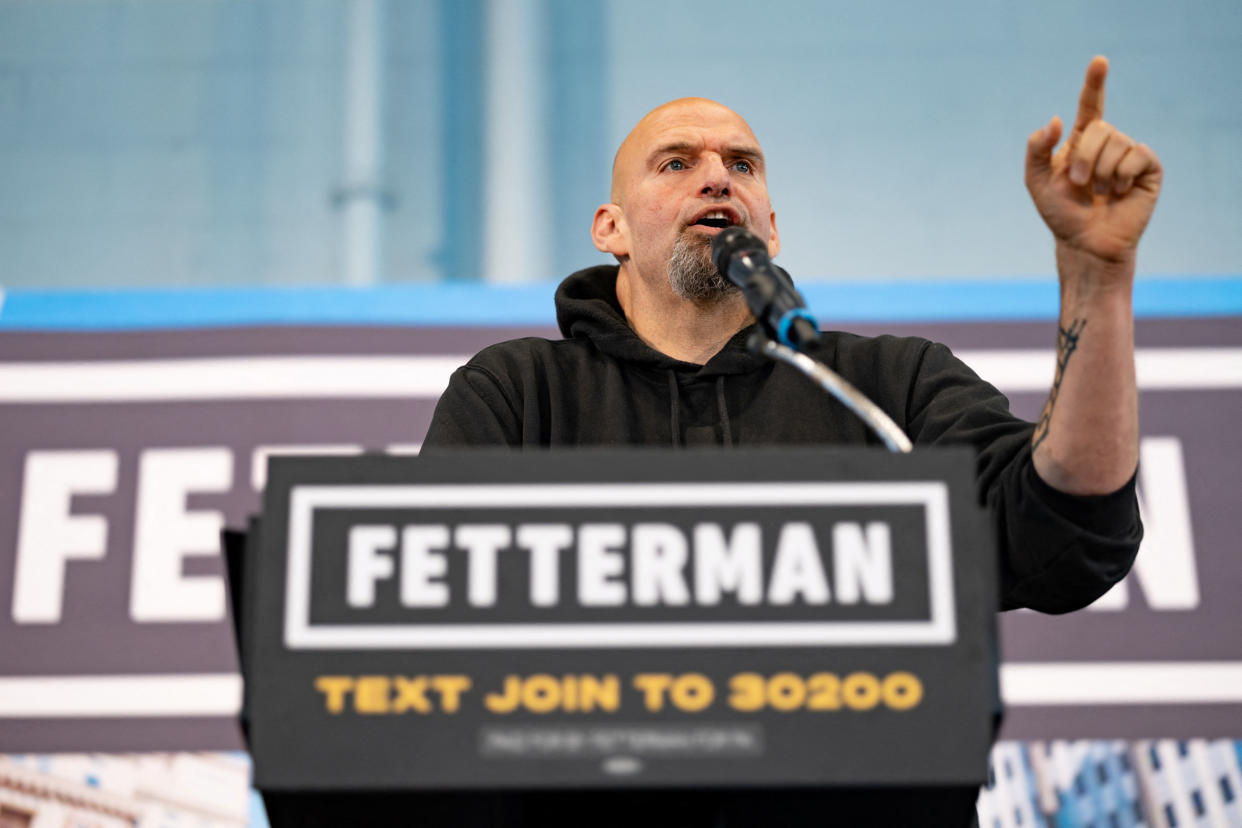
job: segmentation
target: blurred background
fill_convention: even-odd
[[[1051,274],[1051,246],[1021,184],[1025,137],[1055,113],[1071,122],[1085,65],[1096,52],[1112,59],[1105,117],[1157,150],[1167,167],[1166,188],[1142,249],[1140,273],[1160,276],[1235,274],[1242,270],[1242,4],[1232,0],[1078,2],[890,2],[569,0],[9,0],[0,3],[0,285],[6,288],[551,281],[603,258],[588,240],[589,216],[607,196],[610,161],[617,144],[642,113],[675,96],[700,95],[719,99],[747,117],[769,156],[771,190],[784,243],[783,262],[800,280],[1006,278]]]

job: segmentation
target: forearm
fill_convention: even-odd
[[[1105,494],[1119,489],[1134,474],[1138,459],[1138,419],[1134,353],[1132,297],[1134,258],[1132,254],[1119,261],[1106,261],[1058,243],[1057,262],[1061,286],[1061,303],[1057,355],[1057,369],[1052,389],[1032,439],[1034,467],[1042,480],[1062,492],[1079,495]]]

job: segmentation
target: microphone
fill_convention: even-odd
[[[771,262],[766,245],[754,234],[739,226],[731,226],[715,236],[711,242],[712,260],[721,275],[741,289],[749,307],[767,334],[786,346],[798,350],[819,340],[818,325],[805,306],[805,301],[786,272]]]

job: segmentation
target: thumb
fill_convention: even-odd
[[[1043,185],[1051,176],[1051,158],[1053,149],[1061,137],[1062,123],[1059,116],[1054,116],[1047,125],[1031,134],[1028,140],[1025,167],[1025,177],[1028,188],[1033,190]]]

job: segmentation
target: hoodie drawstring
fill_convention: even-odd
[[[669,368],[668,373],[670,400],[670,419],[671,443],[673,447],[681,446],[680,425],[680,394],[675,372]],[[725,382],[724,375],[720,375],[717,380],[716,387],[716,399],[724,446],[733,447],[734,443],[725,394],[724,386]]]
[[[680,446],[679,398],[679,392],[675,372],[669,368],[668,373],[670,392],[670,422],[672,437],[672,447]]]
[[[718,377],[717,388],[717,403],[722,426],[723,438],[724,445],[727,447],[732,447],[733,443],[730,423],[724,391],[724,376],[723,374]]]

